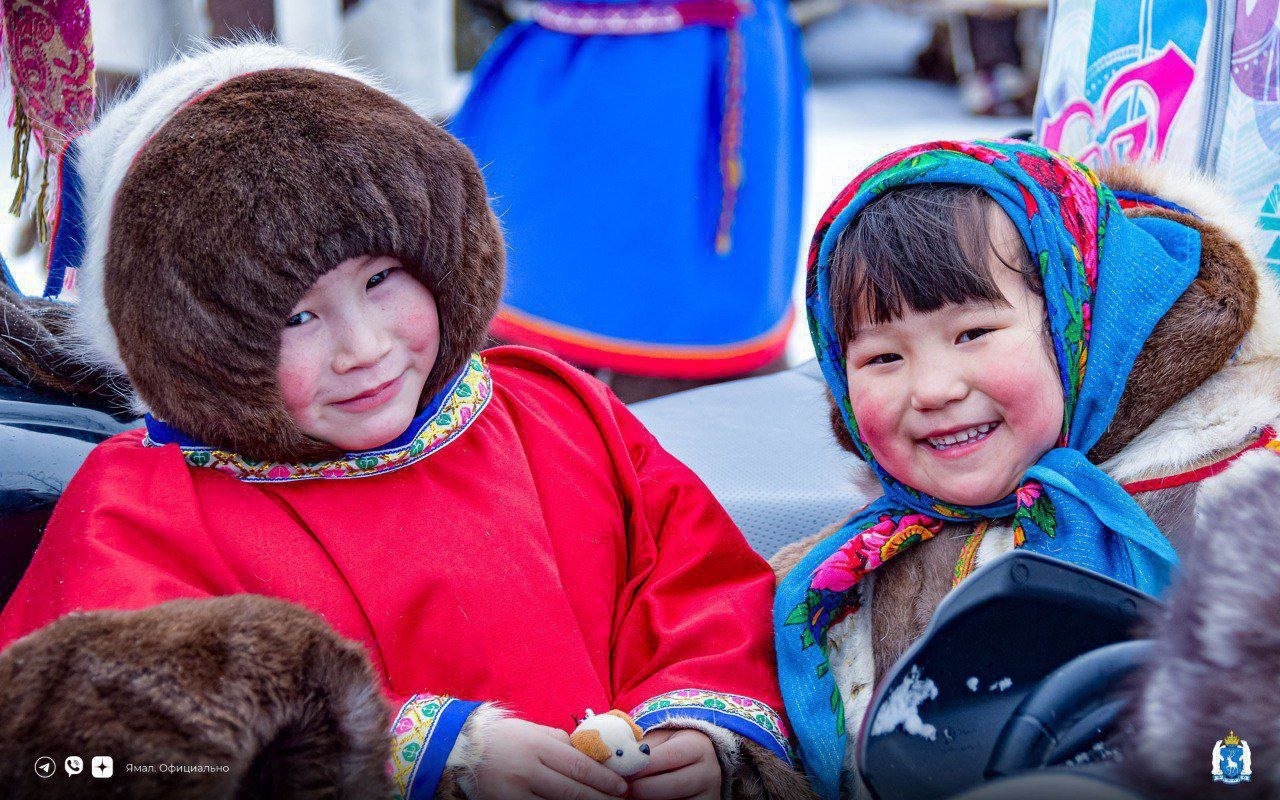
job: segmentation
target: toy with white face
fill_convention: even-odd
[[[570,737],[571,743],[578,749],[621,776],[626,777],[637,774],[648,765],[650,749],[648,744],[641,742],[643,732],[625,712],[615,710],[595,716],[588,708],[587,716],[578,726]]]

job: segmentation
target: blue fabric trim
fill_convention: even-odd
[[[704,707],[675,706],[648,712],[633,721],[645,731],[671,718],[686,717],[704,720],[742,736],[763,747],[778,756],[786,763],[790,765],[794,763],[791,755],[768,730],[738,716],[718,712]]]
[[[1115,198],[1156,206],[1188,215],[1200,220],[1200,216],[1186,208],[1162,198],[1137,192],[1122,190],[1112,190]]]
[[[0,255],[0,280],[2,280],[5,286],[17,294],[22,295],[23,293],[17,283],[4,259]]]
[[[434,418],[468,372],[470,361],[467,362],[449,384],[432,397],[424,409],[415,416],[404,432],[388,443],[366,452],[374,454],[402,447],[412,441],[427,422]],[[177,444],[183,447],[205,448],[209,446],[188,436],[176,428],[162,421],[150,414],[146,414],[144,419],[147,435],[156,445]],[[361,455],[361,453],[346,453],[347,457]]]
[[[49,270],[43,297],[48,298],[59,297],[67,270],[79,267],[83,259],[86,238],[83,190],[79,167],[79,147],[75,138],[67,143],[61,158],[57,188],[58,215],[56,220],[53,240],[50,247]]]
[[[425,743],[425,747],[411,782],[405,793],[406,800],[432,800],[439,784],[448,758],[465,723],[472,712],[480,706],[480,702],[451,699],[442,708],[435,724]]]

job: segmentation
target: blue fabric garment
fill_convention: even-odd
[[[1108,188],[1080,164],[1031,144],[1001,141],[920,145],[888,156],[853,180],[823,217],[810,252],[809,322],[825,378],[857,449],[879,477],[885,494],[812,550],[780,584],[775,603],[776,642],[783,695],[807,771],[823,797],[837,798],[847,738],[841,696],[833,681],[826,653],[826,635],[832,623],[858,606],[857,581],[889,557],[931,537],[943,523],[1012,517],[1028,548],[1076,563],[1157,595],[1167,586],[1177,562],[1173,548],[1133,499],[1085,456],[1111,423],[1133,363],[1150,332],[1197,275],[1200,258],[1199,232],[1165,219],[1126,219]],[[1016,494],[980,508],[954,506],[904,485],[878,465],[859,433],[850,405],[843,351],[832,316],[828,270],[837,239],[863,207],[893,187],[921,182],[978,185],[994,199],[1016,225],[1044,281],[1046,310],[1064,392],[1064,438],[1029,470]]]
[[[715,236],[721,201],[720,142],[728,32],[704,24],[655,35],[580,36],[548,30],[531,21],[510,25],[476,69],[472,91],[449,127],[477,156],[509,245],[505,307],[545,322],[621,342],[655,346],[729,346],[770,333],[789,317],[799,241],[803,167],[802,97],[805,79],[798,38],[781,0],[758,0],[740,23],[746,57],[742,151],[743,177],[732,227],[732,247],[725,256],[715,252]]]
[[[6,287],[17,294],[23,294],[16,280],[12,274],[2,256],[0,256],[0,282],[3,282]]]
[[[87,238],[83,190],[83,180],[80,173],[80,149],[77,139],[71,139],[66,145],[60,157],[58,174],[57,203],[48,267],[48,275],[43,296],[47,298],[57,298],[62,290],[68,271],[78,269],[81,263]]]

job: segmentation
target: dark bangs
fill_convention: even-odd
[[[841,235],[833,252],[829,275],[833,319],[843,347],[854,335],[859,324],[882,324],[909,310],[926,314],[949,304],[971,302],[1008,303],[996,285],[989,264],[1001,264],[1022,274],[1032,289],[1038,292],[1042,284],[1019,240],[1014,262],[1005,260],[991,236],[987,210],[999,207],[981,188],[956,184],[924,184],[892,189],[866,206]]]

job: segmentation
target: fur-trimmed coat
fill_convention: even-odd
[[[1100,177],[1110,186],[1162,198],[1192,210],[1200,219],[1164,209],[1131,209],[1125,213],[1167,216],[1198,228],[1202,235],[1201,275],[1150,338],[1131,375],[1114,422],[1090,456],[1134,497],[1178,551],[1186,571],[1199,568],[1186,560],[1197,538],[1222,537],[1211,518],[1195,522],[1198,498],[1226,479],[1248,481],[1247,473],[1280,461],[1280,442],[1273,439],[1280,426],[1280,288],[1253,245],[1252,225],[1205,180],[1167,168],[1105,169]],[[878,681],[928,625],[934,611],[957,577],[1014,549],[1012,526],[995,522],[980,539],[970,539],[973,527],[948,523],[935,539],[886,563],[861,583],[864,600],[860,611],[832,627],[828,638],[833,675],[843,696],[847,730],[858,731]],[[1188,785],[1203,788],[1212,742],[1226,733],[1225,728],[1207,739],[1195,768],[1169,769],[1163,778],[1171,792]],[[820,541],[841,526],[837,524],[776,554],[771,562],[781,579]],[[1162,739],[1174,733],[1166,719],[1138,719],[1148,749],[1154,753]],[[881,490],[866,464],[856,462],[854,481],[869,499]],[[1238,534],[1277,538],[1275,558],[1280,559],[1280,521],[1266,518],[1264,524]],[[846,792],[855,798],[861,789],[853,763],[855,747],[852,742],[846,754]],[[838,415],[832,423],[846,449],[851,449]],[[1166,708],[1190,696],[1163,701]],[[1185,656],[1189,648],[1169,646]],[[1280,601],[1270,613],[1280,613]]]
[[[178,761],[211,741],[236,771],[289,748],[260,709],[284,705],[323,718],[361,716],[359,745],[331,736],[330,760],[390,751],[401,791],[455,796],[473,779],[492,723],[508,713],[568,732],[588,709],[628,709],[644,727],[696,727],[715,743],[727,797],[804,797],[804,781],[790,768],[769,624],[774,578],[700,481],[669,454],[601,384],[549,355],[521,348],[499,348],[485,353],[492,384],[467,396],[488,398],[457,437],[400,470],[353,479],[247,482],[208,466],[176,445],[148,446],[135,429],[97,447],[66,490],[27,573],[0,618],[0,705],[17,712],[0,725],[0,784],[33,782],[25,755],[79,737],[102,743],[114,720],[143,708],[152,723],[137,729],[137,741],[111,741],[121,756],[141,752]],[[222,617],[195,599],[248,593],[279,598],[320,615],[306,626],[261,624],[250,613]],[[369,743],[367,717],[381,710],[371,674],[394,710],[380,748]],[[333,655],[364,651],[373,665],[333,676]],[[48,625],[71,612],[146,609],[129,614],[90,614]],[[59,701],[48,686],[75,685],[77,696]],[[330,627],[349,642],[337,645],[316,632]],[[218,714],[188,716],[191,705],[220,708]],[[263,669],[253,651],[267,652],[278,669]],[[156,775],[156,797],[173,787]],[[5,773],[9,763],[21,763],[21,775]],[[343,692],[364,701],[335,703]],[[199,636],[183,634],[200,619]]]

